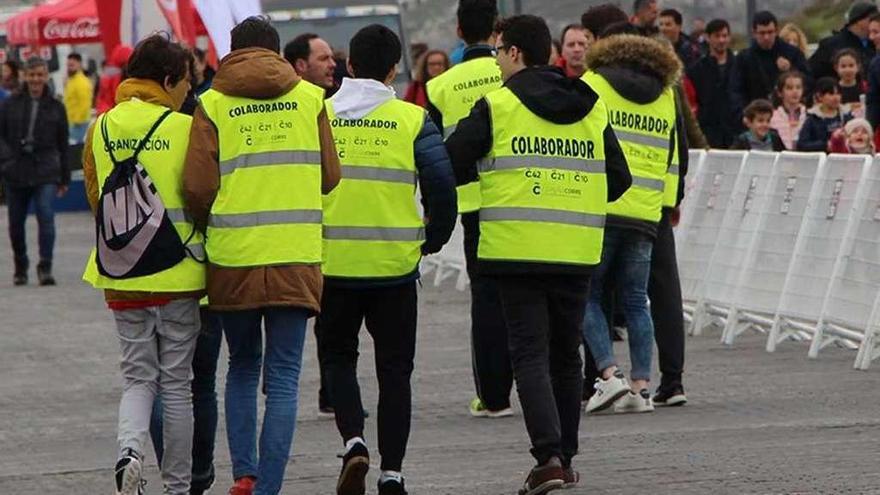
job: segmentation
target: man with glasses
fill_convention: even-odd
[[[481,198],[477,271],[497,285],[508,333],[510,357],[536,464],[529,475],[519,495],[538,495],[579,481],[579,475],[571,466],[572,457],[577,453],[582,381],[579,347],[591,271],[600,260],[607,203],[619,198],[632,182],[624,156],[609,124],[608,112],[598,95],[579,79],[568,79],[560,69],[546,66],[552,41],[544,19],[525,15],[501,21],[496,27],[497,62],[505,82],[502,88],[477,101],[471,114],[460,122],[446,143],[459,184],[479,180]]]

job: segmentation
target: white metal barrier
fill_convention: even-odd
[[[767,342],[767,352],[773,352],[778,344],[787,340],[808,340],[813,336],[832,277],[841,263],[843,242],[855,216],[855,208],[859,200],[860,185],[866,180],[871,157],[862,155],[832,155],[827,158],[818,180],[818,193],[810,200],[811,204],[799,235],[802,240],[792,258],[781,294],[781,298]]]
[[[710,151],[705,157],[683,206],[682,231],[677,233],[679,266],[685,300],[694,303],[692,332],[699,333],[706,325],[723,322],[722,342],[730,344],[743,332],[752,328],[768,333],[767,349],[772,352],[783,340],[812,340],[809,355],[815,358],[820,350],[832,344],[859,349],[854,367],[865,370],[874,359],[880,358],[880,159],[863,156],[789,153],[775,154],[758,152],[742,153]]]
[[[467,273],[464,249],[464,239],[463,228],[459,220],[457,222],[450,239],[440,252],[434,255],[423,258],[421,265],[422,274],[425,275],[434,272],[434,285],[439,286],[443,281],[454,277],[456,282],[456,288],[461,291],[465,290],[469,283],[469,278]]]
[[[694,334],[699,335],[708,324],[717,324],[724,328],[728,311],[729,301],[733,301],[742,269],[759,228],[759,224],[769,197],[778,153],[752,152],[748,156],[734,184],[728,207],[720,226],[718,237],[703,278],[702,285],[704,289],[695,307],[692,327]],[[709,321],[708,317],[716,317]]]
[[[724,151],[712,150],[705,157],[687,201],[683,205],[683,230],[677,250],[683,299],[687,302],[695,303],[700,299],[703,276],[709,263],[730,198],[735,183],[748,153],[740,151]]]

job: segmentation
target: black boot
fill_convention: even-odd
[[[13,281],[15,286],[22,286],[28,284],[28,263],[26,259],[22,260],[16,259],[15,262],[15,269]]]
[[[57,284],[51,272],[51,262],[47,262],[41,261],[37,267],[37,274],[40,286],[53,286]]]

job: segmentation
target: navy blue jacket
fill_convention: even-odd
[[[867,72],[868,90],[866,96],[866,117],[869,121],[875,130],[880,122],[880,56],[875,56],[871,61],[868,67]]]
[[[422,200],[428,222],[425,228],[425,241],[422,246],[422,255],[439,252],[449,239],[454,228],[457,216],[457,201],[455,176],[441,135],[437,127],[426,114],[424,125],[414,144],[414,157]],[[391,286],[411,282],[419,278],[419,270],[416,266],[414,271],[402,277],[358,279],[325,276],[325,283],[336,287],[365,288]]]
[[[848,113],[844,114],[839,112],[836,116],[828,118],[820,115],[811,109],[798,136],[797,145],[797,151],[810,151],[825,152],[828,148],[828,143],[832,133],[837,129],[842,128],[848,121],[852,119],[852,115]]]

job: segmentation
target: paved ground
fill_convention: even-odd
[[[582,486],[565,494],[880,494],[880,392],[880,365],[865,373],[852,370],[853,352],[830,348],[816,361],[808,360],[803,344],[785,344],[774,356],[763,352],[763,338],[747,335],[732,348],[719,346],[716,333],[688,340],[688,406],[641,416],[584,418],[582,425],[582,454],[576,460],[584,478]],[[11,287],[11,254],[4,240],[0,249],[0,266],[10,268],[0,281],[0,494],[52,494],[87,495],[112,493],[111,468],[114,461],[116,408],[119,394],[118,353],[112,322],[99,294],[78,281],[93,231],[86,215],[60,215],[57,256],[58,288]],[[514,494],[531,462],[521,416],[496,421],[471,419],[465,412],[472,390],[466,321],[467,296],[449,287],[424,287],[421,293],[421,321],[416,375],[413,432],[405,471],[412,494]],[[333,423],[316,419],[317,375],[313,341],[309,339],[294,452],[288,468],[284,494],[332,494],[339,463],[335,456],[340,448]],[[364,393],[370,410],[375,411],[376,387],[370,367],[373,355],[368,345],[362,347]],[[222,425],[218,447],[219,493],[224,493],[231,472]],[[158,495],[160,484],[152,466],[148,493]],[[375,445],[375,421],[370,419],[368,441]]]

